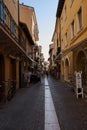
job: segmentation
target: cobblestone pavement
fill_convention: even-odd
[[[58,118],[61,130],[87,130],[87,99],[80,99],[82,98],[76,99],[76,96],[74,92],[75,91],[72,91],[70,87],[65,83],[54,79],[52,77],[48,77],[49,84],[50,86],[51,92],[53,99],[54,104]]]
[[[43,82],[41,83],[40,82],[36,84],[30,85],[30,87],[26,88],[22,88],[17,91],[15,95],[11,101],[6,103],[3,107],[0,108],[0,130],[44,130],[44,86],[41,84],[45,81],[41,81]]]
[[[44,79],[43,77],[42,81],[36,84],[31,84],[30,87],[26,88],[22,88],[17,91],[15,95],[11,101],[6,103],[3,107],[0,107],[0,130],[44,130],[44,121],[45,117],[44,116],[45,109],[44,105],[45,101],[44,95],[45,97],[44,90]],[[49,84],[56,112],[60,126],[61,130],[87,130],[87,99],[80,99],[82,98],[76,99],[76,96],[69,86],[66,83],[56,80],[49,76],[48,79]]]

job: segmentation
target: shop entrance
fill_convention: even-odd
[[[65,80],[68,81],[69,79],[69,62],[67,58],[65,61]]]
[[[77,71],[82,71],[82,79],[83,85],[85,85],[87,76],[86,71],[86,62],[85,64],[86,60],[86,57],[84,52],[82,51],[81,50],[78,54],[76,62],[76,71],[79,72]]]

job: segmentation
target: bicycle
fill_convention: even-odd
[[[10,101],[14,95],[16,91],[16,82],[17,81],[14,80],[10,81],[9,85],[10,83],[10,88],[9,88],[7,96],[7,100]]]
[[[6,103],[7,98],[6,97],[6,89],[5,88],[8,83],[8,81],[2,81],[0,84],[0,102],[5,103]]]

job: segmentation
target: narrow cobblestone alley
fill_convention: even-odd
[[[56,112],[59,122],[61,130],[87,130],[87,100],[86,98],[84,99],[81,98],[77,99],[75,93],[67,84],[67,83],[59,81],[60,80],[55,80],[54,78],[50,77],[48,79],[51,92],[55,108]]]
[[[87,130],[87,0],[38,0],[0,0],[0,130]]]
[[[10,102],[9,102],[0,109],[0,130],[44,130],[44,86],[40,84],[42,83],[36,83],[38,84],[33,84],[28,88],[23,88],[18,90],[18,91]]]
[[[6,103],[2,108],[0,105],[0,130],[47,130],[50,128],[53,130],[55,130],[50,127],[48,128],[44,127],[47,125],[45,123],[49,122],[49,121],[45,116],[45,112],[48,111],[47,107],[45,111],[46,104],[48,107],[49,105],[50,104],[47,105],[47,102],[45,102],[46,98],[48,98],[49,95],[45,95],[45,89],[49,90],[48,89],[48,86],[49,86],[53,100],[53,101],[58,119],[60,129],[63,130],[87,130],[87,117],[86,119],[87,113],[87,104],[86,99],[80,99],[82,98],[77,99],[75,94],[67,84],[67,83],[59,81],[55,79],[50,76],[48,76],[48,79],[45,79],[48,81],[48,85],[47,85],[46,85],[44,77],[40,80],[42,81],[35,84],[31,84],[30,87],[26,88],[23,88],[19,89],[11,101]],[[51,121],[52,128],[53,127],[54,129],[54,125]],[[52,121],[54,120],[52,119],[49,120]],[[52,109],[49,110],[53,110],[53,106]],[[58,130],[58,128],[55,129]]]
[[[60,130],[60,128],[57,116],[55,111],[55,107],[54,106],[53,101],[50,90],[48,81],[46,77],[45,78],[45,130]]]

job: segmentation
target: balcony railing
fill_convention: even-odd
[[[21,28],[19,28],[19,43],[21,47],[22,45],[22,47],[26,52],[26,40],[22,33]]]
[[[26,44],[23,36],[21,30],[19,32],[19,27],[16,23],[8,9],[2,0],[0,0],[0,22],[1,26],[5,29],[12,38],[14,38],[17,43],[25,50],[26,50]]]

